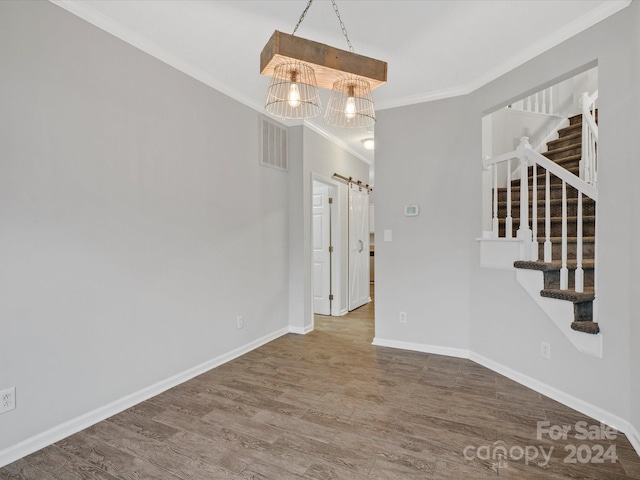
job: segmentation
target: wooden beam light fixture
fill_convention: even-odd
[[[307,6],[291,35],[276,30],[263,49],[260,56],[260,74],[273,77],[271,83],[265,108],[268,112],[280,117],[293,119],[310,118],[319,114],[321,109],[317,88],[332,89],[332,97],[325,116],[325,122],[331,125],[343,127],[366,127],[375,123],[375,114],[371,91],[385,83],[387,79],[387,62],[359,55],[354,52],[339,13],[335,0],[331,0],[348,44],[351,51],[343,50],[310,40],[294,36],[313,0],[308,0]]]

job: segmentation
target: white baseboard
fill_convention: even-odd
[[[639,456],[640,456],[640,433],[636,427],[630,424],[629,423],[629,428],[625,432],[625,434]]]
[[[306,335],[314,330],[314,326],[313,325],[309,325],[304,327],[299,327],[289,326],[288,331],[288,333],[298,334],[302,335]]]
[[[115,401],[79,416],[0,451],[0,468],[93,425],[195,377],[245,354],[288,333],[290,328],[283,328],[247,344],[159,382]]]
[[[372,343],[373,345],[378,346],[401,349],[448,356],[460,358],[469,358],[469,351],[465,349],[460,349],[456,348],[430,345],[384,339],[375,337]]]
[[[563,404],[612,427],[622,432],[628,431],[631,426],[628,421],[621,418],[601,408],[540,381],[512,369],[476,353],[472,353],[469,358],[473,361],[482,365],[515,381]]]
[[[375,337],[373,341],[373,345],[407,350],[469,359],[483,366],[561,403],[618,430],[619,432],[624,433],[636,451],[640,456],[640,432],[628,421],[614,414],[583,400],[503,365],[497,362],[469,350],[384,339]]]

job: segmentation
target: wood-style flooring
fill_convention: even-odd
[[[305,336],[290,334],[83,431],[0,469],[0,479],[56,480],[175,479],[209,480],[214,479],[342,479],[346,480],[395,479],[580,479],[607,480],[640,479],[640,460],[623,434],[613,439],[576,440],[576,427],[592,428],[592,435],[601,434],[598,422],[468,360],[371,346],[373,331],[373,304],[368,304],[342,318],[316,316],[315,331]],[[566,440],[553,441],[545,432],[537,439],[537,421],[548,421],[548,429],[571,427]]]

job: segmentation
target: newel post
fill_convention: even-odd
[[[526,149],[531,147],[528,141],[528,137],[525,136],[520,138],[520,143],[517,148],[518,157],[520,161],[520,220],[519,227],[517,231],[517,238],[522,241],[520,252],[520,260],[531,260],[532,236],[532,231],[529,225],[529,199],[528,164],[528,158],[526,153]]]

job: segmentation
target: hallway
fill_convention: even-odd
[[[566,441],[552,442],[546,432],[536,439],[537,421],[548,420],[548,428],[585,422],[590,427],[598,423],[468,360],[371,346],[374,329],[372,302],[343,317],[315,316],[315,331],[305,336],[290,334],[0,470],[0,479],[54,480],[87,478],[108,480],[121,479],[322,479],[433,479],[446,480],[505,478],[527,480],[574,478],[613,480],[640,478],[640,461],[623,434],[603,441],[576,441],[572,431]],[[579,453],[598,454],[598,445],[618,456],[616,464],[605,456],[602,464],[565,463],[570,454],[567,445],[585,446]],[[510,458],[499,459],[500,446],[505,446]]]

